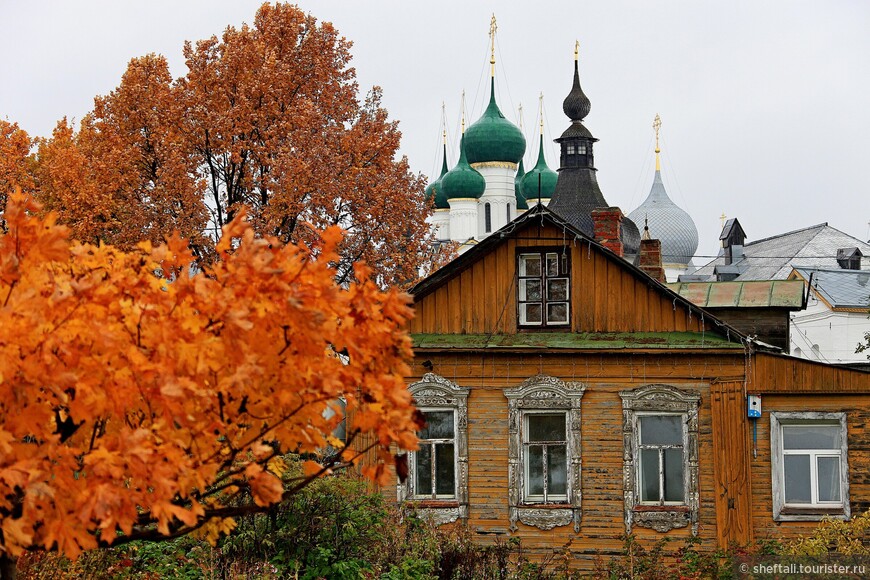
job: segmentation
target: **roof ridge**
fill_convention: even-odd
[[[824,222],[811,226],[802,228],[779,234],[774,235],[747,243],[745,246],[748,246],[757,244],[774,239],[782,238],[791,235],[799,233],[818,228],[819,230],[825,227],[829,227],[828,222]]]

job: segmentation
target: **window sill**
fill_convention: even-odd
[[[433,500],[407,500],[404,511],[406,514],[414,512],[422,519],[428,520],[437,525],[441,525],[452,523],[461,518],[467,518],[467,506],[461,506],[458,501],[452,500]]]
[[[524,503],[520,505],[522,508],[535,509],[571,509],[574,507],[570,504],[566,503]]]
[[[579,507],[568,504],[523,504],[511,509],[512,530],[515,528],[515,521],[547,531],[557,527],[564,526],[574,523],[575,531],[579,531]]]
[[[656,531],[664,533],[674,529],[687,527],[692,523],[693,515],[691,508],[685,505],[662,506],[660,505],[637,505],[632,508],[632,524],[638,526],[652,529]]]
[[[455,500],[436,500],[428,499],[424,500],[410,499],[406,502],[418,509],[439,508],[459,508],[459,503]]]
[[[783,507],[774,518],[775,521],[820,521],[825,518],[848,519],[848,515],[842,506],[836,507],[803,508],[793,507]]]

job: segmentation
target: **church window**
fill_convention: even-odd
[[[576,153],[576,147],[575,143],[567,143],[566,148],[566,152],[568,155],[572,155]]]
[[[577,146],[577,153],[581,155],[585,155],[587,152],[587,148],[585,143],[578,143]]]
[[[509,202],[506,206],[506,216],[507,222],[513,221],[512,220],[512,207],[510,203]]]
[[[485,203],[484,208],[485,233],[490,233],[492,230],[491,203]]]
[[[570,279],[569,274],[570,262],[566,248],[530,252],[526,248],[518,252],[518,326],[523,327],[553,327],[568,326],[570,318]]]

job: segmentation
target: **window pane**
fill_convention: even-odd
[[[416,486],[416,493],[419,495],[431,495],[432,491],[431,480],[432,456],[431,458],[432,450],[431,445],[421,445],[420,449],[415,454]]]
[[[671,415],[656,415],[654,416],[646,416],[640,417],[641,444],[646,445],[682,445],[683,441],[683,417]]]
[[[541,258],[539,254],[522,254],[519,259],[519,276],[541,276]]]
[[[567,154],[574,154],[576,149],[574,143],[568,143],[566,147],[566,150]]]
[[[527,487],[529,495],[543,495],[543,452],[541,446],[530,446],[527,448],[528,478]]]
[[[817,457],[818,495],[819,502],[837,502],[841,501],[840,488],[840,457]]]
[[[641,502],[656,502],[660,501],[659,485],[659,451],[656,449],[643,449],[641,452],[641,463],[640,467],[641,479],[640,485],[641,497]]]
[[[547,441],[566,441],[566,421],[565,414],[544,415],[542,414],[531,414],[526,416],[528,417],[528,441],[532,442]]]
[[[540,324],[542,321],[542,307],[540,303],[527,303],[523,304],[520,304],[520,324]]]
[[[567,473],[566,450],[565,446],[548,446],[548,491],[549,495],[567,495]]]
[[[786,503],[811,503],[810,478],[810,457],[807,455],[785,455],[784,460],[785,490],[785,499]]]
[[[539,301],[542,299],[541,280],[537,279],[521,279],[519,286],[519,301]]]
[[[664,480],[665,490],[664,497],[665,501],[685,502],[684,493],[683,466],[684,468],[682,449],[671,448],[664,450]]]
[[[568,323],[568,307],[567,303],[549,303],[547,306],[547,322],[551,324],[564,323]]]
[[[558,254],[554,253],[546,253],[546,276],[558,276]]]
[[[454,434],[454,415],[453,411],[430,411],[424,413],[427,425],[419,432],[419,439],[442,439],[453,438]]]
[[[454,460],[454,445],[452,444],[436,444],[436,493],[440,495],[454,495],[455,491]]]
[[[558,301],[564,301],[568,300],[568,280],[563,278],[564,279],[559,279],[547,280],[547,300]]]
[[[577,146],[577,150],[579,154],[585,154],[586,152],[586,144],[584,143],[579,143]]]
[[[783,425],[783,449],[841,449],[840,425]]]

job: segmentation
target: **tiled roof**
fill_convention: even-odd
[[[794,266],[835,269],[839,268],[836,258],[838,249],[846,247],[858,247],[866,257],[870,254],[870,245],[824,223],[814,226],[751,242],[745,244],[743,260],[733,262],[741,272],[736,281],[786,279]],[[723,256],[719,256],[693,273],[695,275],[714,276],[714,267],[726,264]],[[870,260],[865,257],[862,261],[862,268],[870,269]]]
[[[809,281],[812,275],[812,288],[821,295],[824,300],[834,308],[849,308],[870,309],[870,271],[866,270],[825,269],[805,268],[794,268],[798,275],[805,281]]]

